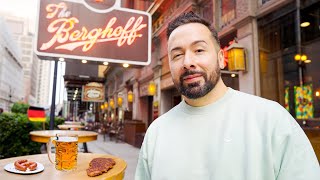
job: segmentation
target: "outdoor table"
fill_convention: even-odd
[[[32,131],[29,133],[30,135],[31,140],[36,142],[45,143],[49,142],[49,139],[56,136],[56,134],[77,134],[78,136],[78,142],[84,144],[84,151],[87,152],[88,152],[87,146],[86,142],[97,140],[98,133],[91,131],[78,131],[60,130],[41,130],[39,131]]]
[[[71,121],[65,121],[64,124],[73,125],[81,125],[81,122]]]
[[[81,129],[85,127],[85,126],[80,125],[68,124],[64,124],[62,125],[58,125],[58,128],[62,130],[77,129]]]
[[[54,164],[51,164],[48,159],[47,154],[43,154],[24,156],[17,157],[5,159],[0,160],[0,179],[5,180],[5,179],[12,180],[30,179],[35,180],[66,180],[80,180],[87,179],[94,180],[98,179],[103,180],[122,180],[124,176],[125,171],[127,164],[123,159],[113,156],[105,154],[82,153],[78,153],[78,158],[77,169],[70,171],[62,171],[56,170]],[[12,163],[21,159],[25,159],[36,162],[41,163],[44,167],[44,171],[34,174],[27,175],[17,174],[7,172],[4,168],[7,164]],[[104,173],[100,176],[92,177],[87,176],[86,170],[89,166],[90,161],[94,158],[99,158],[97,157],[112,158],[116,161],[116,165],[106,173]]]

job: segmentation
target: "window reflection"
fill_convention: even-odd
[[[301,3],[301,15],[300,19],[301,23],[308,21],[310,26],[301,27],[301,54],[307,55],[307,59],[303,61],[295,60],[295,55],[299,54],[298,45],[296,41],[296,19],[295,6],[294,2],[274,13],[268,15],[258,20],[259,36],[259,51],[260,73],[261,96],[273,100],[277,101],[285,107],[292,115],[298,119],[303,119],[320,118],[320,99],[316,94],[320,89],[320,63],[319,59],[320,39],[320,2],[312,4]]]

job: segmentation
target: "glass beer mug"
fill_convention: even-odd
[[[51,137],[48,143],[47,142],[47,147],[48,157],[51,163],[55,164],[55,168],[58,170],[67,171],[76,169],[77,165],[78,144],[78,137],[77,135],[57,134],[57,136],[55,137]],[[54,144],[56,149],[55,152],[55,161],[52,160],[51,148],[52,144]]]

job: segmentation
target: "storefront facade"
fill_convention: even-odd
[[[276,101],[285,106],[285,102],[289,101],[289,106],[296,106],[290,101],[286,100],[285,93],[287,87],[291,82],[289,89],[293,89],[303,81],[303,85],[312,83],[313,93],[317,92],[318,85],[316,73],[317,61],[317,53],[319,30],[315,24],[319,21],[317,15],[318,11],[317,6],[306,1],[302,3],[301,12],[304,18],[304,14],[308,15],[314,23],[305,29],[301,28],[301,52],[307,54],[311,63],[298,64],[293,58],[298,51],[296,38],[296,6],[295,1],[278,1],[275,3],[268,1],[259,2],[253,1],[248,2],[241,0],[236,1],[224,0],[211,1],[211,0],[200,1],[186,0],[180,0],[176,1],[155,1],[148,10],[153,15],[153,30],[152,61],[149,66],[142,67],[138,67],[116,70],[122,73],[121,77],[115,76],[117,80],[121,79],[120,83],[113,78],[110,82],[118,84],[114,90],[109,96],[121,92],[124,96],[130,90],[134,92],[135,100],[144,99],[145,103],[132,102],[132,110],[137,106],[143,110],[150,105],[149,101],[156,102],[159,108],[159,114],[163,114],[177,104],[181,97],[179,98],[172,81],[168,64],[166,30],[168,22],[182,13],[190,11],[194,11],[205,17],[214,24],[219,33],[222,48],[228,47],[230,41],[237,39],[238,43],[244,47],[246,52],[246,71],[229,71],[227,66],[222,72],[222,76],[227,85],[235,89],[248,93],[264,97]],[[149,83],[153,81],[156,85],[156,90],[155,94],[151,95],[147,91]],[[139,110],[132,114],[134,119],[145,119],[147,115],[139,115]],[[298,73],[302,70],[302,80]],[[318,111],[312,117],[319,116]],[[140,4],[142,9],[147,7]],[[314,109],[320,105],[315,104]],[[290,111],[293,115],[295,111]]]
[[[318,50],[320,47],[320,37],[319,22],[320,2],[310,1],[301,1],[300,17],[297,20],[297,15],[296,2],[292,2],[281,8],[275,13],[264,16],[258,19],[259,44],[260,56],[260,69],[261,91],[261,96],[278,102],[282,105],[297,119],[305,119],[320,118],[319,92],[320,88],[320,77],[319,70],[320,64],[317,60],[320,55]],[[297,54],[306,55],[306,60],[294,60]],[[311,23],[306,27],[301,27],[301,24],[307,22]],[[300,31],[300,38],[298,32]]]
[[[284,0],[252,0],[248,1],[242,0],[179,0],[173,1],[167,0],[156,0],[146,9],[152,16],[153,28],[152,51],[152,63],[148,66],[122,69],[124,79],[121,86],[125,89],[123,94],[131,90],[135,96],[132,103],[123,103],[122,108],[132,112],[132,119],[141,120],[148,127],[154,119],[169,110],[180,102],[182,98],[176,90],[172,81],[168,63],[166,29],[169,22],[182,13],[193,10],[211,22],[216,27],[221,43],[221,49],[229,46],[235,38],[239,44],[244,47],[246,54],[246,69],[242,71],[229,71],[228,67],[222,70],[222,78],[226,85],[235,89],[279,102],[297,119],[317,119],[320,115],[320,89],[319,72],[320,63],[316,60],[319,56],[320,37],[319,26],[320,18],[319,1],[309,0],[299,0],[300,7],[296,8],[298,1]],[[295,61],[295,54],[307,55],[307,61]],[[150,95],[148,88],[151,82],[155,84],[156,91]],[[310,25],[306,27],[302,27],[296,23],[309,21]],[[119,92],[119,88],[109,95],[110,96]]]

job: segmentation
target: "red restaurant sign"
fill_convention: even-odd
[[[38,21],[36,31],[35,51],[38,56],[43,57],[59,57],[82,60],[82,59],[95,61],[133,64],[140,65],[148,65],[151,61],[151,15],[145,12],[120,7],[119,0],[115,1],[114,6],[107,9],[103,9],[103,4],[94,3],[87,0],[73,1],[75,0],[39,0],[39,10]]]

